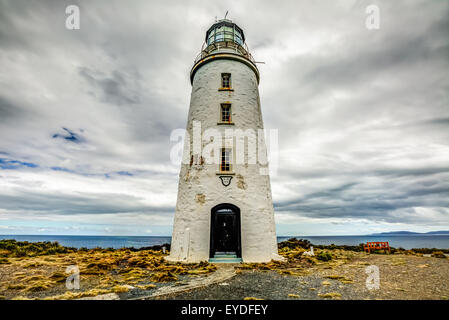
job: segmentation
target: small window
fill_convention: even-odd
[[[223,73],[221,74],[222,80],[222,88],[231,88],[231,74],[229,73]]]
[[[221,122],[226,123],[231,123],[231,104],[221,104]]]
[[[231,171],[231,149],[223,148],[222,148],[220,164],[220,171],[223,172],[227,172]]]

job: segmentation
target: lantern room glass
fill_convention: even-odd
[[[216,28],[215,28],[209,32],[207,41],[207,45],[210,45],[214,43],[226,41],[232,41],[240,45],[243,45],[242,35],[240,31],[235,28],[227,26],[221,26]]]

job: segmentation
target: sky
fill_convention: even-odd
[[[203,44],[206,30],[225,14],[243,29],[251,52],[257,61],[261,76],[259,88],[265,129],[279,129],[279,169],[271,178],[277,235],[341,235],[403,230],[423,232],[449,229],[449,2],[437,0],[377,1],[344,0],[336,1],[224,1],[82,0],[0,0],[0,234],[145,235],[171,235],[180,165],[170,161],[170,132],[186,126],[190,94],[189,72]],[[80,9],[80,30],[68,30],[65,25],[67,5],[77,5]],[[379,9],[379,29],[368,29],[366,7],[375,4]]]

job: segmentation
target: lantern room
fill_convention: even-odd
[[[217,22],[210,27],[206,33],[206,38],[205,40],[208,46],[209,45],[220,42],[228,41],[232,41],[239,45],[243,46],[243,44],[245,41],[243,30],[230,20],[224,19]]]

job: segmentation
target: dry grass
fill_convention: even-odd
[[[433,257],[439,258],[443,258],[443,259],[447,258],[444,253],[445,252],[439,251],[434,251],[432,254]]]
[[[151,281],[156,282],[167,282],[174,281],[178,280],[178,277],[169,271],[165,271],[167,272],[160,272],[152,275],[150,279]]]
[[[26,288],[27,287],[23,284],[9,284],[7,287],[7,289],[12,290],[21,290]]]
[[[136,285],[135,287],[140,289],[145,290],[156,288],[157,286],[153,284],[148,284],[144,285]]]
[[[335,280],[341,281],[340,282],[348,284],[349,283],[353,283],[353,280],[344,276],[338,275],[328,275],[323,277],[330,279]]]
[[[68,291],[61,295],[47,297],[43,299],[46,300],[67,300],[78,299],[86,297],[92,297],[97,296],[103,294],[111,293],[112,291],[111,290],[101,289],[93,289],[86,291],[82,292],[78,292]]]
[[[332,259],[327,261],[321,261],[317,259],[317,255],[324,252],[329,252],[329,250],[319,249],[315,249],[315,256],[304,256],[303,253],[309,249],[299,247],[295,247],[296,242],[292,242],[289,246],[284,246],[279,249],[279,254],[286,258],[285,262],[273,261],[266,263],[243,263],[236,267],[236,273],[240,273],[245,270],[271,271],[275,271],[282,275],[301,276],[305,276],[317,269],[334,269],[351,261],[356,257],[362,257],[366,255],[365,253],[339,249],[332,249],[331,254]],[[352,283],[352,279],[343,279],[342,283]]]
[[[178,281],[179,275],[192,276],[204,275],[216,271],[216,266],[207,262],[192,264],[171,264],[166,261],[161,251],[146,250],[134,251],[127,249],[109,250],[93,249],[73,252],[50,254],[43,256],[37,255],[18,257],[6,250],[0,250],[0,254],[7,257],[0,257],[4,263],[0,263],[0,278],[3,285],[0,288],[0,294],[7,299],[76,299],[109,293],[125,293],[131,288],[127,285],[132,285],[139,290],[148,290],[157,287],[147,282],[165,282]],[[75,265],[80,269],[82,291],[71,291],[67,292],[64,283],[69,275],[65,272],[68,265]]]
[[[319,297],[323,298],[340,299],[341,299],[341,294],[336,292],[328,292],[330,293],[318,294]]]

